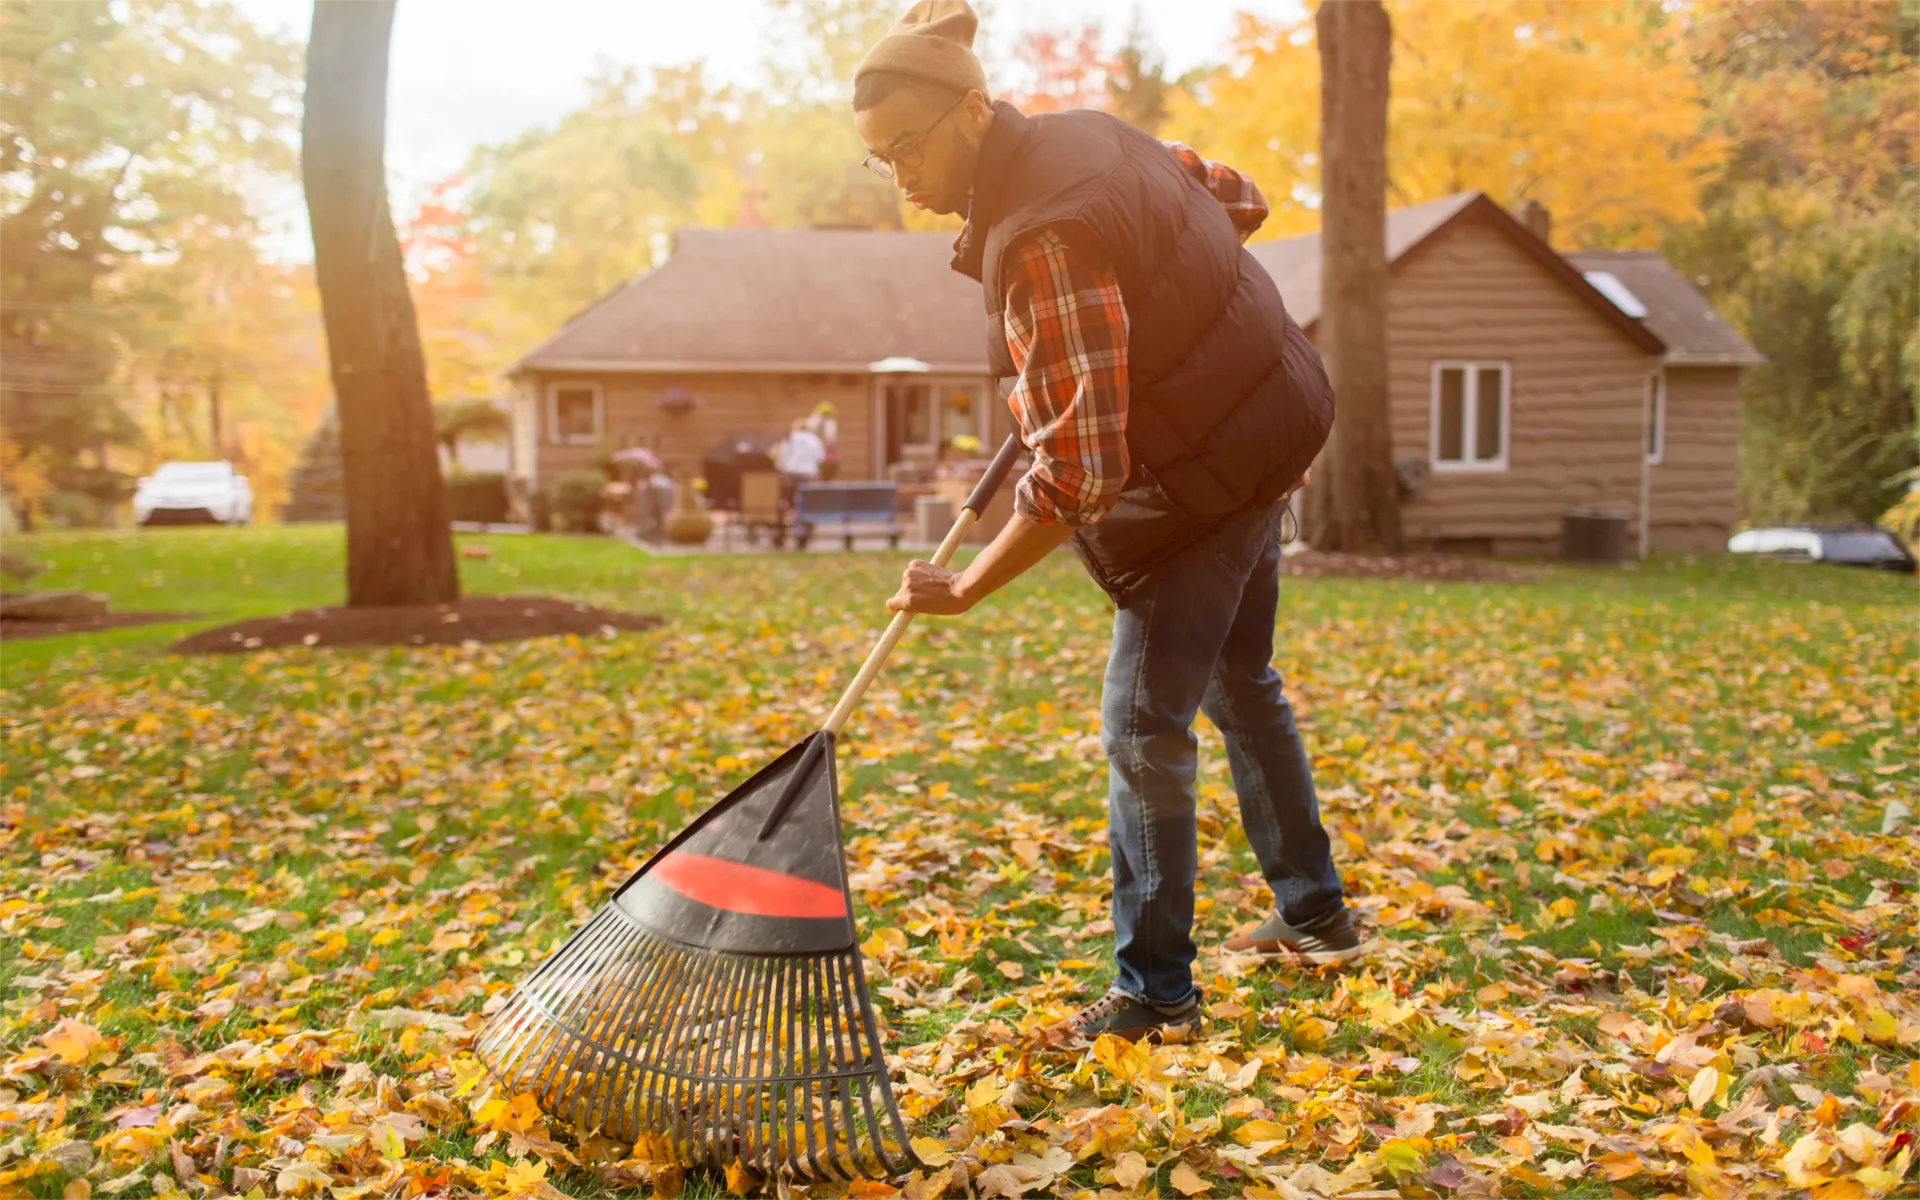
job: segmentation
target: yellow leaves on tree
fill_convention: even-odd
[[[1472,4],[1406,0],[1389,5],[1394,27],[1389,143],[1389,203],[1397,207],[1478,189],[1509,208],[1532,198],[1554,213],[1556,243],[1568,246],[1652,246],[1660,223],[1694,216],[1700,187],[1724,159],[1724,148],[1703,129],[1704,97],[1674,46],[1674,26],[1657,8],[1534,0],[1497,0]],[[1295,22],[1268,22],[1242,15],[1229,67],[1170,101],[1168,135],[1255,177],[1274,209],[1260,236],[1286,236],[1318,228],[1319,64],[1311,14]]]

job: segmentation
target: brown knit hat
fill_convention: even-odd
[[[887,72],[929,81],[963,93],[971,89],[987,94],[983,70],[971,49],[979,18],[966,0],[919,0],[866,55],[854,72],[855,83],[868,72]]]

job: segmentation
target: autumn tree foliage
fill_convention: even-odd
[[[1654,246],[1665,226],[1697,216],[1700,190],[1724,160],[1724,143],[1702,126],[1707,98],[1678,45],[1679,19],[1656,8],[1534,0],[1495,0],[1471,4],[1402,0],[1387,6],[1394,28],[1388,179],[1389,207],[1399,207],[1475,188],[1510,208],[1532,198],[1550,209],[1568,245],[1592,247]],[[1319,227],[1319,64],[1312,21],[1272,22],[1241,15],[1228,64],[1170,100],[1169,134],[1255,176],[1275,206],[1262,236],[1287,236]]]
[[[1015,54],[1015,74],[1018,81],[1003,97],[1024,113],[1034,114],[1104,106],[1109,96],[1109,83],[1120,71],[1119,59],[1105,48],[1105,32],[1097,21],[1066,29],[1034,29],[1020,39]]]
[[[96,488],[102,498],[176,445],[198,456],[224,452],[256,468],[248,448],[271,440],[268,390],[308,393],[317,360],[299,345],[300,317],[283,272],[262,261],[259,187],[292,171],[290,102],[297,85],[300,51],[293,41],[264,34],[222,0],[143,0],[123,4],[3,0],[0,9],[0,352],[0,422],[53,488]]]
[[[1911,6],[1860,2],[1743,4],[1713,1],[1690,10],[1685,49],[1712,102],[1709,125],[1731,149],[1726,169],[1705,188],[1701,217],[1672,231],[1666,250],[1769,359],[1744,377],[1741,466],[1744,507],[1757,520],[1874,519],[1914,482],[1920,455],[1915,396],[1920,393],[1920,183],[1920,11]]]

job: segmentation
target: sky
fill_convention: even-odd
[[[585,81],[599,62],[647,67],[701,60],[724,82],[752,84],[773,47],[765,0],[399,0],[390,63],[388,162],[396,216],[409,210],[426,185],[459,171],[476,145],[503,141],[532,126],[549,124],[585,100]],[[1096,18],[1116,37],[1124,33],[1136,10],[1172,74],[1226,57],[1236,12],[1247,11],[1269,19],[1298,17],[1299,0],[999,0],[993,14],[996,37],[1010,42],[1029,29],[1074,27]],[[236,0],[238,7],[261,26],[305,39],[313,0]],[[296,190],[273,201],[274,247],[277,257],[310,259],[305,218]]]

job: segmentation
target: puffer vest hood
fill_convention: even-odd
[[[1333,394],[1317,352],[1287,312],[1272,279],[1245,248],[1220,202],[1184,170],[1167,146],[1109,114],[1079,110],[1028,117],[1001,101],[981,149],[968,223],[957,242],[953,267],[984,285],[988,362],[1005,389],[1016,374],[1005,336],[1006,254],[1025,237],[1047,226],[1106,264],[1117,276],[1129,318],[1127,444],[1132,467],[1119,501],[1101,521],[1076,531],[1072,543],[1094,579],[1117,600],[1189,545],[1247,507],[1271,504],[1301,476],[1326,440],[1333,416]]]

